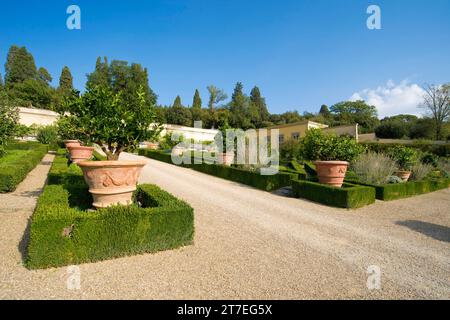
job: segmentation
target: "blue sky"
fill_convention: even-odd
[[[8,47],[13,44],[27,47],[35,57],[36,64],[49,70],[56,84],[63,66],[68,65],[74,77],[74,86],[83,90],[87,73],[93,70],[97,56],[107,56],[110,60],[115,59],[138,62],[149,69],[150,85],[159,96],[158,103],[171,104],[178,93],[184,104],[191,104],[194,91],[198,88],[206,105],[207,99],[206,85],[213,84],[224,89],[230,96],[236,81],[242,81],[247,92],[257,84],[266,98],[271,113],[278,113],[290,110],[317,111],[322,103],[330,105],[351,98],[362,98],[378,105],[381,115],[404,112],[415,113],[422,84],[450,82],[450,0],[418,1],[395,0],[383,1],[344,0],[276,1],[250,0],[136,1],[69,1],[59,0],[55,1],[23,1],[18,4],[11,1],[2,3],[0,25],[0,69],[3,73]],[[66,25],[66,9],[71,3],[81,7],[81,30],[67,30]],[[369,30],[366,26],[367,8],[371,3],[381,7],[382,30]]]

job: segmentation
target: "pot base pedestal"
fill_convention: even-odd
[[[112,205],[132,205],[132,197],[133,193],[136,189],[136,187],[126,187],[124,188],[115,188],[114,190],[94,189],[89,189],[89,191],[92,195],[93,201],[92,205],[96,208],[104,208],[108,207]]]
[[[132,204],[132,196],[136,188],[138,178],[143,166],[147,163],[143,161],[121,161],[82,161],[78,163],[83,172],[86,183],[89,185],[89,191],[93,197],[93,206],[97,208],[103,208],[115,205],[128,205]]]

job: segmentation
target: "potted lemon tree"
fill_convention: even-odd
[[[140,172],[145,163],[144,161],[127,161],[119,160],[120,153],[132,150],[138,147],[140,141],[144,141],[148,139],[154,139],[159,132],[155,122],[155,110],[154,105],[149,105],[145,98],[145,93],[142,87],[137,90],[134,97],[124,98],[121,92],[115,92],[108,87],[95,86],[87,88],[86,92],[78,97],[72,97],[66,101],[66,109],[68,113],[64,114],[65,121],[75,128],[76,134],[83,142],[96,144],[101,147],[107,158],[105,161],[81,161],[76,164],[81,167],[86,182],[89,186],[89,190],[93,197],[93,206],[97,208],[106,207],[117,204],[128,205],[132,203],[132,194],[135,189]]]
[[[407,182],[411,175],[411,169],[419,160],[418,154],[416,150],[403,146],[399,145],[391,148],[388,151],[388,155],[395,160],[399,167],[399,171],[398,169],[395,173],[396,177],[397,176],[403,180],[403,182]]]
[[[305,159],[314,161],[319,182],[320,183],[338,187],[342,186],[349,163],[355,160],[365,150],[354,138],[346,136],[337,136],[333,134],[328,134],[324,133],[319,129],[311,129],[302,140],[301,145],[301,153]]]

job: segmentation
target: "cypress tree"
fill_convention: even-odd
[[[259,88],[256,86],[251,90],[250,97],[250,108],[252,111],[251,116],[251,120],[254,125],[258,128],[261,127],[263,122],[268,121],[269,121],[269,117],[270,115],[267,108],[265,100],[261,95]]]
[[[3,86],[4,86],[1,72],[0,75],[0,91],[3,90]]]
[[[198,89],[196,89],[195,92],[193,99],[193,103],[192,108],[196,109],[200,109],[202,106],[202,102]]]
[[[66,66],[64,66],[61,72],[60,78],[59,81],[59,88],[60,90],[65,92],[72,91],[73,89],[73,78],[71,74],[70,69]]]
[[[239,128],[246,129],[252,126],[248,117],[248,102],[246,97],[243,92],[243,86],[241,82],[237,82],[237,83],[234,89],[230,106],[231,118],[231,123],[234,128]]]
[[[329,117],[330,116],[330,112],[328,106],[326,105],[322,105],[320,109],[319,114],[323,116],[325,118]]]

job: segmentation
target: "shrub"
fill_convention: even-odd
[[[15,190],[17,186],[27,175],[41,160],[47,151],[47,147],[40,144],[32,143],[21,143],[20,149],[10,149],[14,146],[8,146],[9,154],[0,160],[0,192],[10,192]]]
[[[439,157],[432,153],[428,152],[424,152],[421,157],[421,162],[424,164],[429,164],[433,166],[434,167],[438,167],[438,163]]]
[[[414,149],[402,146],[396,146],[389,149],[388,150],[388,155],[392,157],[397,163],[401,170],[410,170],[412,166],[416,164],[418,161],[418,152]]]
[[[420,181],[424,179],[432,172],[434,168],[432,165],[428,164],[423,164],[419,162],[414,164],[411,168],[411,173],[410,180],[415,181]]]
[[[86,211],[90,206],[91,201],[88,188],[84,183],[81,171],[76,165],[72,165],[68,168],[62,155],[58,155],[51,169],[50,173],[52,178],[40,196],[34,213],[31,220],[30,231],[30,237],[26,262],[27,267],[32,269],[54,267],[102,260],[134,254],[147,253],[176,248],[192,243],[194,232],[194,222],[193,209],[186,203],[176,198],[154,185],[140,185],[134,194],[135,202],[141,205],[121,206],[115,206],[94,211]]]
[[[423,152],[429,152],[441,157],[450,157],[450,143],[444,144],[436,144],[431,142],[421,141],[415,141],[411,144],[407,145],[409,148],[413,148],[419,150]],[[388,153],[389,149],[393,147],[402,146],[406,145],[396,143],[387,143],[365,142],[367,143],[360,143],[369,150],[376,152],[381,152]]]
[[[295,179],[291,181],[293,190],[296,197],[304,198],[316,202],[335,207],[350,208],[358,208],[375,202],[375,189],[370,187],[346,183],[343,184],[342,188],[338,188],[310,181],[300,180]]]
[[[281,144],[280,147],[280,157],[282,161],[301,160],[302,160],[301,148],[301,144],[299,140],[291,139],[289,139]]]
[[[58,130],[56,126],[44,126],[37,129],[37,133],[36,138],[40,143],[45,144],[56,144],[58,140]]]
[[[391,158],[385,155],[380,153],[368,152],[369,153],[362,154],[356,161],[352,163],[351,168],[357,176],[361,182],[379,185],[387,183],[390,176],[392,176],[396,169],[396,165],[395,161]]]
[[[378,138],[393,139],[399,139],[404,137],[408,135],[408,125],[406,122],[399,120],[391,119],[387,119],[389,120],[382,120],[380,125],[375,129],[375,133]]]
[[[447,177],[450,177],[450,159],[447,159],[443,158],[438,161],[438,165],[437,166],[442,173]]]
[[[301,141],[301,148],[304,158],[308,160],[336,160],[352,162],[364,151],[364,147],[357,143],[355,139],[345,136],[338,136],[330,134],[327,134],[318,129],[310,129],[306,135]]]

